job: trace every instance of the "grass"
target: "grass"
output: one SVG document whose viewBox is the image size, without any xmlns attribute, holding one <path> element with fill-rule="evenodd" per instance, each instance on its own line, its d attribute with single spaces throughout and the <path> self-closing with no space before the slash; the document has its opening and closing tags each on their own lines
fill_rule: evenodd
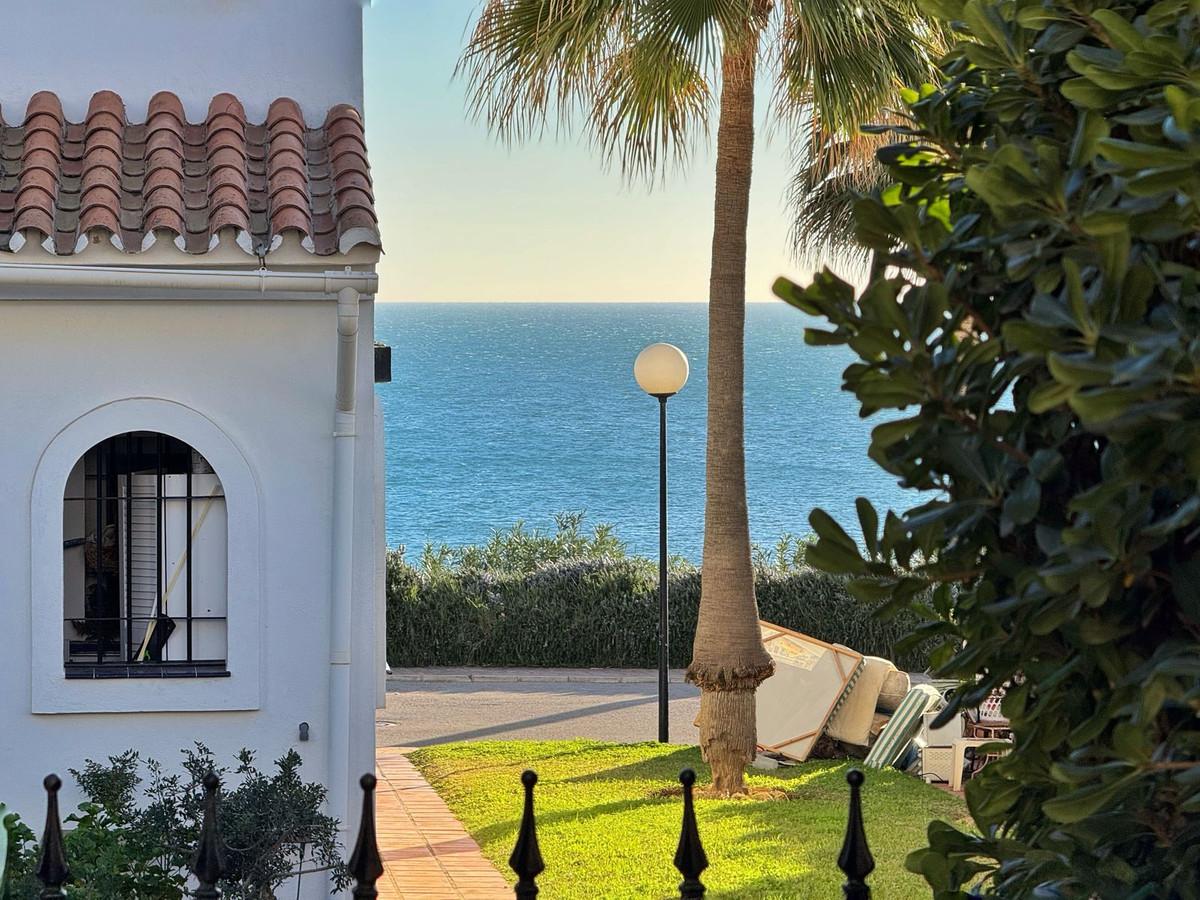
<svg viewBox="0 0 1200 900">
<path fill-rule="evenodd" d="M 675 784 L 680 770 L 692 767 L 704 782 L 709 776 L 696 748 L 653 744 L 617 744 L 578 740 L 545 742 L 523 741 L 449 744 L 418 750 L 410 757 L 480 844 L 485 855 L 506 874 L 521 812 L 520 772 L 531 767 L 540 774 L 536 794 L 538 836 L 547 869 L 538 881 L 546 900 L 676 898 L 679 876 L 672 864 L 680 827 L 681 799 L 658 793 Z M 770 772 L 752 772 L 751 786 L 781 789 L 793 795 L 791 800 L 698 800 L 699 830 L 711 865 L 703 879 L 711 899 L 764 900 L 768 898 L 838 898 L 843 878 L 835 866 L 847 818 L 846 762 L 815 761 Z M 931 819 L 964 820 L 966 808 L 959 800 L 912 777 L 891 770 L 868 773 L 864 796 L 866 827 L 877 868 L 869 883 L 887 900 L 928 900 L 930 893 L 922 879 L 903 870 L 906 854 L 925 844 L 925 829 Z"/>
</svg>

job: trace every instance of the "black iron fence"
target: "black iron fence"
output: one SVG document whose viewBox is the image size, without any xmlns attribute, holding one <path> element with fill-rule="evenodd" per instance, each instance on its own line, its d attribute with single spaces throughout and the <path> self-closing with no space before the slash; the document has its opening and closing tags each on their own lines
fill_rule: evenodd
<svg viewBox="0 0 1200 900">
<path fill-rule="evenodd" d="M 854 768 L 846 775 L 850 789 L 847 827 L 837 865 L 847 877 L 843 890 L 845 900 L 870 900 L 871 892 L 866 880 L 875 866 L 865 835 L 861 805 L 861 789 L 865 779 L 862 772 Z M 203 823 L 190 871 L 198 884 L 192 894 L 193 900 L 220 900 L 219 882 L 225 870 L 217 821 L 217 810 L 220 782 L 215 774 L 209 773 L 202 782 L 205 794 Z M 353 882 L 351 896 L 357 900 L 371 900 L 378 897 L 376 886 L 384 871 L 377 841 L 374 796 L 377 778 L 368 774 L 359 779 L 363 793 L 361 817 L 356 842 L 347 867 Z M 679 775 L 683 799 L 682 826 L 673 864 L 683 877 L 678 889 L 681 900 L 701 900 L 707 890 L 700 879 L 709 864 L 700 836 L 694 805 L 695 772 L 688 768 Z M 58 801 L 62 781 L 54 774 L 43 780 L 47 795 L 47 814 L 36 875 L 43 886 L 41 900 L 66 900 L 70 873 L 65 851 Z M 538 843 L 534 799 L 537 774 L 528 770 L 520 776 L 524 787 L 524 807 L 517 839 L 508 863 L 518 879 L 514 889 L 517 900 L 534 900 L 540 891 L 536 881 L 546 868 Z"/>
<path fill-rule="evenodd" d="M 849 811 L 845 838 L 836 864 L 848 878 L 843 886 L 844 900 L 870 900 L 871 892 L 866 880 L 875 867 L 864 829 L 861 805 L 861 788 L 866 778 L 860 770 L 852 769 L 846 775 L 850 788 Z M 700 836 L 695 812 L 693 795 L 696 776 L 694 770 L 686 769 L 678 776 L 683 789 L 683 808 L 681 832 L 673 863 L 683 877 L 678 889 L 681 900 L 700 900 L 705 896 L 706 888 L 700 879 L 709 864 Z M 515 893 L 518 900 L 534 900 L 540 891 L 535 881 L 546 867 L 538 845 L 534 804 L 534 788 L 538 779 L 534 771 L 525 771 L 522 776 L 524 788 L 524 809 L 516 843 L 509 860 L 510 867 L 518 877 Z"/>
<path fill-rule="evenodd" d="M 221 840 L 217 822 L 217 810 L 220 780 L 211 772 L 202 780 L 205 795 L 203 823 L 190 870 L 197 884 L 190 896 L 196 900 L 220 900 L 219 883 L 225 872 Z M 65 887 L 70 879 L 69 861 L 66 856 L 57 795 L 62 785 L 61 779 L 53 774 L 46 777 L 43 782 L 47 795 L 47 811 L 36 876 L 43 887 L 39 897 L 43 900 L 65 900 L 70 896 Z M 359 780 L 363 792 L 362 811 L 356 843 L 347 867 L 353 882 L 351 896 L 357 900 L 371 900 L 378 897 L 376 886 L 384 871 L 377 843 L 374 796 L 377 781 L 374 775 L 366 774 Z"/>
</svg>

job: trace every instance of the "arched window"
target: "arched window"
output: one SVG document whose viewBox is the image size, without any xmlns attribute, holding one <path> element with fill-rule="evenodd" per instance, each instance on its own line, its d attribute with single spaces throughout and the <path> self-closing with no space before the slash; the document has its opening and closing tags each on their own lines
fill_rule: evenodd
<svg viewBox="0 0 1200 900">
<path fill-rule="evenodd" d="M 138 431 L 112 436 L 93 447 L 73 466 L 64 495 L 63 573 L 64 577 L 63 626 L 65 674 L 76 678 L 183 677 L 227 674 L 228 523 L 222 482 L 202 455 L 184 442 L 161 433 Z"/>
</svg>

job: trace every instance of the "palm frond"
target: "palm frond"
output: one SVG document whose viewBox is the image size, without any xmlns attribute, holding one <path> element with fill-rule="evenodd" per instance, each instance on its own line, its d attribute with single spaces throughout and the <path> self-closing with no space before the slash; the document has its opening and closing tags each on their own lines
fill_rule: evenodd
<svg viewBox="0 0 1200 900">
<path fill-rule="evenodd" d="M 766 24 L 756 11 L 764 0 L 639 0 L 633 32 L 626 35 L 626 44 L 610 62 L 594 96 L 592 127 L 608 159 L 619 161 L 627 176 L 648 177 L 661 170 L 668 159 L 683 161 L 697 138 L 706 136 L 721 72 L 722 51 L 729 37 Z"/>
<path fill-rule="evenodd" d="M 665 161 L 684 159 L 698 137 L 705 136 L 720 71 L 721 50 L 728 34 L 762 25 L 766 0 L 487 0 L 457 70 L 468 79 L 472 113 L 505 140 L 523 139 L 543 130 L 552 120 L 569 129 L 581 117 L 607 160 L 618 164 L 630 177 L 648 176 L 662 171 Z"/>
<path fill-rule="evenodd" d="M 789 186 L 788 203 L 794 214 L 790 235 L 794 257 L 809 267 L 815 267 L 828 258 L 834 257 L 857 266 L 865 265 L 867 253 L 856 243 L 852 211 L 855 201 L 861 196 L 886 187 L 888 183 L 887 171 L 875 159 L 875 151 L 887 141 L 880 136 L 858 132 L 851 136 L 838 139 L 830 136 L 817 136 L 827 143 L 836 142 L 844 146 L 811 152 L 804 150 L 794 164 L 794 174 Z M 838 159 L 838 164 L 830 169 L 812 162 L 814 157 L 820 159 Z"/>
<path fill-rule="evenodd" d="M 941 32 L 928 24 L 912 0 L 862 0 L 848 9 L 844 0 L 780 0 L 778 9 L 779 29 L 775 47 L 777 80 L 774 101 L 775 113 L 785 120 L 812 110 L 827 131 L 851 131 L 872 120 L 881 108 L 894 104 L 898 87 L 917 84 L 929 78 L 945 44 Z"/>
<path fill-rule="evenodd" d="M 947 39 L 940 27 L 928 23 L 913 0 L 861 0 L 848 12 L 841 0 L 779 0 L 774 112 L 791 132 L 794 177 L 788 197 L 795 216 L 792 232 L 794 255 L 808 262 L 823 254 L 840 254 L 856 260 L 861 258 L 852 238 L 850 209 L 857 194 L 877 187 L 884 174 L 873 154 L 886 140 L 863 132 L 860 127 L 888 119 L 887 109 L 897 105 L 899 88 L 932 79 Z"/>
<path fill-rule="evenodd" d="M 520 140 L 539 132 L 552 116 L 565 121 L 589 105 L 585 102 L 610 58 L 618 51 L 632 23 L 633 4 L 626 0 L 486 0 L 455 73 L 467 78 L 471 114 L 505 139 Z"/>
<path fill-rule="evenodd" d="M 692 134 L 706 132 L 712 103 L 709 81 L 692 54 L 674 42 L 655 42 L 637 41 L 626 45 L 608 61 L 593 94 L 591 130 L 606 159 L 618 162 L 625 173 L 632 177 L 652 177 L 663 169 L 664 158 L 682 159 L 690 148 Z"/>
</svg>

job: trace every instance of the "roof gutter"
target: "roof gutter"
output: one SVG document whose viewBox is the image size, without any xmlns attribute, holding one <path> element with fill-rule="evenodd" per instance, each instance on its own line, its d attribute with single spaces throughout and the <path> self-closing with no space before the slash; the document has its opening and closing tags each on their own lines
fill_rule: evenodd
<svg viewBox="0 0 1200 900">
<path fill-rule="evenodd" d="M 50 289 L 60 293 L 68 289 L 148 289 L 157 291 L 202 292 L 272 295 L 314 294 L 329 298 L 337 297 L 341 290 L 350 288 L 362 295 L 374 295 L 378 287 L 378 276 L 374 273 L 347 269 L 321 272 L 278 272 L 263 268 L 256 270 L 214 270 L 28 263 L 0 263 L 0 301 L 11 296 L 11 289 L 32 287 Z"/>
</svg>

